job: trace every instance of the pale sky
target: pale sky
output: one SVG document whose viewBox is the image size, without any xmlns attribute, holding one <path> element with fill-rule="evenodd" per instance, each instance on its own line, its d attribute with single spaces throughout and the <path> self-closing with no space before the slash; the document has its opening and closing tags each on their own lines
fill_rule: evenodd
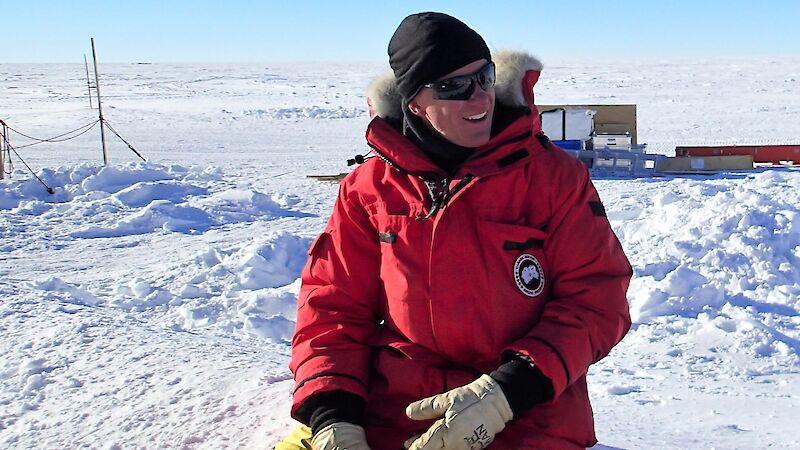
<svg viewBox="0 0 800 450">
<path fill-rule="evenodd" d="M 481 33 L 492 49 L 523 49 L 548 59 L 593 57 L 735 57 L 800 55 L 800 0 L 723 0 L 649 1 L 645 0 L 451 1 L 335 1 L 297 0 L 267 1 L 149 0 L 107 1 L 3 0 L 0 4 L 0 62 L 82 62 L 84 54 L 90 55 L 89 37 L 95 37 L 99 56 L 105 62 L 177 62 L 385 60 L 387 42 L 399 22 L 410 13 L 432 10 L 454 15 Z"/>
</svg>

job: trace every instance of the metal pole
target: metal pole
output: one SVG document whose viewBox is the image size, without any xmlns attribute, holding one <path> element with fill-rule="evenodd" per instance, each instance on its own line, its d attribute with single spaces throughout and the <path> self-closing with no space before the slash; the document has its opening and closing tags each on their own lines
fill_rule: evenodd
<svg viewBox="0 0 800 450">
<path fill-rule="evenodd" d="M 0 119 L 0 125 L 2 125 L 2 129 L 0 132 L 0 180 L 5 179 L 5 160 L 4 158 L 6 150 L 7 128 L 5 123 Z"/>
<path fill-rule="evenodd" d="M 96 89 L 98 100 L 98 106 L 100 126 L 103 153 L 104 165 L 108 165 L 107 151 L 105 138 L 104 125 L 104 120 L 102 111 L 100 90 L 99 77 L 96 54 L 94 42 L 94 38 L 90 38 L 91 40 L 93 59 L 95 75 L 96 85 L 95 87 Z"/>
<path fill-rule="evenodd" d="M 88 96 L 90 107 L 90 109 L 94 107 L 92 105 L 91 94 L 91 87 L 88 68 L 88 63 L 85 53 L 84 55 L 85 64 L 87 83 L 87 88 Z"/>
</svg>

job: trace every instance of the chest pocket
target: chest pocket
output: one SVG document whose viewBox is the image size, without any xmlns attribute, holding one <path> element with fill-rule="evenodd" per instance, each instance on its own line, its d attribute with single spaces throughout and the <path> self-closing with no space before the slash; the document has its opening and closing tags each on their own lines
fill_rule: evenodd
<svg viewBox="0 0 800 450">
<path fill-rule="evenodd" d="M 545 298 L 550 289 L 550 272 L 544 250 L 548 235 L 542 230 L 520 225 L 484 221 L 479 223 L 479 231 L 485 266 L 489 280 L 495 280 L 495 289 L 501 291 L 503 296 L 507 295 L 518 300 L 540 300 Z"/>
<path fill-rule="evenodd" d="M 388 297 L 394 301 L 406 302 L 425 299 L 426 283 L 425 277 L 427 273 L 426 258 L 427 251 L 430 247 L 430 235 L 431 221 L 417 221 L 414 216 L 404 215 L 378 214 L 371 218 L 378 232 L 376 238 L 380 247 L 381 259 L 380 276 Z"/>
</svg>

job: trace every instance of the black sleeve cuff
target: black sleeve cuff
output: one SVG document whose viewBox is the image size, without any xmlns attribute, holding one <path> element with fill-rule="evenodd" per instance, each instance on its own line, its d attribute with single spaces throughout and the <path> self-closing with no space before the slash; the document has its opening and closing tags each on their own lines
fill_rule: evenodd
<svg viewBox="0 0 800 450">
<path fill-rule="evenodd" d="M 527 358 L 517 355 L 504 363 L 490 375 L 500 386 L 510 406 L 515 418 L 523 416 L 535 405 L 551 400 L 554 395 L 551 381 Z"/>
<path fill-rule="evenodd" d="M 336 422 L 346 422 L 358 425 L 362 425 L 366 401 L 359 396 L 343 390 L 333 390 L 312 395 L 298 408 L 295 415 L 298 420 L 311 428 L 313 435 L 326 426 Z"/>
</svg>

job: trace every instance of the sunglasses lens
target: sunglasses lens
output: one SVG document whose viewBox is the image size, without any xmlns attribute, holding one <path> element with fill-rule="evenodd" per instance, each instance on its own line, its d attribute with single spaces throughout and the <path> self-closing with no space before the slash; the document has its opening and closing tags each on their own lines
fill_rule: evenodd
<svg viewBox="0 0 800 450">
<path fill-rule="evenodd" d="M 471 77 L 467 76 L 468 77 L 456 77 L 440 81 L 433 84 L 431 86 L 433 90 L 433 96 L 435 99 L 446 100 L 462 100 L 471 97 L 473 81 Z"/>
<path fill-rule="evenodd" d="M 492 62 L 486 66 L 477 74 L 477 78 L 478 82 L 483 90 L 486 90 L 493 86 L 494 86 L 496 79 L 495 66 Z"/>
<path fill-rule="evenodd" d="M 475 89 L 476 81 L 484 91 L 495 85 L 496 76 L 494 63 L 489 63 L 479 71 L 473 74 L 454 77 L 432 83 L 426 86 L 432 89 L 433 98 L 439 100 L 466 100 L 471 97 Z"/>
</svg>

